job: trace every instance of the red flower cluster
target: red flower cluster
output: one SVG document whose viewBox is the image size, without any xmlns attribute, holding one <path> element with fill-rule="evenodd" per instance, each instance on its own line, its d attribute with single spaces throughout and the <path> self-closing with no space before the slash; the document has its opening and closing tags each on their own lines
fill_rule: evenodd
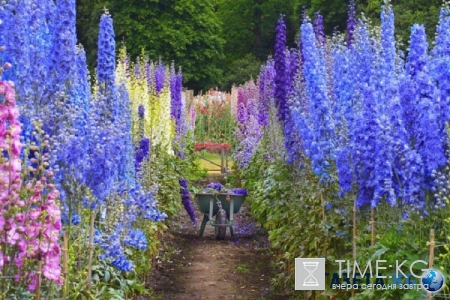
<svg viewBox="0 0 450 300">
<path fill-rule="evenodd" d="M 205 150 L 211 153 L 221 153 L 221 150 L 224 146 L 227 152 L 231 152 L 231 148 L 229 144 L 227 143 L 220 143 L 206 142 L 204 143 L 197 143 L 195 146 L 195 151 L 198 151 Z"/>
</svg>

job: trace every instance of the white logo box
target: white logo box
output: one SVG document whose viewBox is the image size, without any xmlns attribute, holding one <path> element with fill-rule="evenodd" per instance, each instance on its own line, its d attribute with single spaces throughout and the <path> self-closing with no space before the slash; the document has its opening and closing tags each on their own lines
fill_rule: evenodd
<svg viewBox="0 0 450 300">
<path fill-rule="evenodd" d="M 295 290 L 325 290 L 325 258 L 295 258 Z"/>
</svg>

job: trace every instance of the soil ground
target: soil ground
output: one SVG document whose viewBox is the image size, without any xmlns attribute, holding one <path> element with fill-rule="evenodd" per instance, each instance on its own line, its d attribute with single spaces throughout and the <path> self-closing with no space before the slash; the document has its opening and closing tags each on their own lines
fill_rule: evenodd
<svg viewBox="0 0 450 300">
<path fill-rule="evenodd" d="M 268 247 L 267 237 L 263 230 L 255 225 L 248 207 L 244 204 L 240 211 L 235 217 L 235 236 L 231 237 L 228 228 L 225 240 L 219 241 L 214 238 L 214 227 L 207 224 L 203 237 L 198 236 L 199 229 L 203 216 L 198 210 L 196 203 L 192 203 L 196 208 L 197 224 L 193 225 L 184 209 L 179 216 L 172 218 L 168 223 L 169 229 L 163 239 L 163 246 L 156 265 L 149 279 L 150 287 L 157 294 L 151 299 L 174 299 L 178 300 L 191 299 L 283 299 L 283 297 L 270 294 L 270 279 L 273 272 L 272 257 Z"/>
</svg>

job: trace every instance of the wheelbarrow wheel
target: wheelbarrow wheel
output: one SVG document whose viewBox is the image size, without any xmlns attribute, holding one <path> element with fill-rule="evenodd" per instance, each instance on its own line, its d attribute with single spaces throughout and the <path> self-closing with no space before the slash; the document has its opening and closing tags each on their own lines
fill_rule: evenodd
<svg viewBox="0 0 450 300">
<path fill-rule="evenodd" d="M 217 211 L 215 223 L 218 225 L 223 225 L 227 224 L 227 218 L 225 210 L 221 209 L 218 212 Z M 225 239 L 226 231 L 226 227 L 224 226 L 216 226 L 215 229 L 215 236 L 217 240 L 223 240 Z"/>
</svg>

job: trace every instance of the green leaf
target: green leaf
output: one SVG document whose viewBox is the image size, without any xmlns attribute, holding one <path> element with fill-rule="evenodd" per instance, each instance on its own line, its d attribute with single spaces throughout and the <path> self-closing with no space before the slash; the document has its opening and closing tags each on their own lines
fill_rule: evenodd
<svg viewBox="0 0 450 300">
<path fill-rule="evenodd" d="M 109 282 L 111 278 L 111 275 L 109 271 L 105 271 L 104 281 L 107 282 Z"/>
</svg>

